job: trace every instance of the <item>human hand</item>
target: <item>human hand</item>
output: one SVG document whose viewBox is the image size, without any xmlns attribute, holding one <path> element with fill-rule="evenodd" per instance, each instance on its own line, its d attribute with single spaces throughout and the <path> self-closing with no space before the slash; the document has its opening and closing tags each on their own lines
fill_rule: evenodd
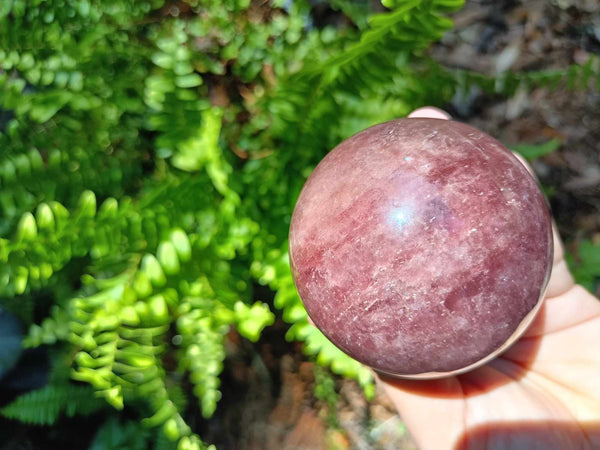
<svg viewBox="0 0 600 450">
<path fill-rule="evenodd" d="M 600 317 L 600 301 L 580 286 L 575 284 L 564 259 L 563 245 L 554 226 L 554 264 L 545 299 L 539 314 L 522 338 L 504 353 L 486 365 L 467 373 L 443 379 L 423 381 L 394 379 L 380 376 L 379 380 L 398 410 L 420 448 L 424 450 L 470 449 L 600 449 Z M 410 117 L 450 118 L 445 112 L 432 108 L 422 108 L 411 113 Z"/>
</svg>

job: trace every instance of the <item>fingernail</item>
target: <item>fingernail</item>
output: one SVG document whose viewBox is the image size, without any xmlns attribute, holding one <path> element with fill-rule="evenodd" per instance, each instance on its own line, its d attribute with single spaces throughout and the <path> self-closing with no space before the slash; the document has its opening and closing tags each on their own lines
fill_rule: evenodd
<svg viewBox="0 0 600 450">
<path fill-rule="evenodd" d="M 408 118 L 433 118 L 437 119 L 450 120 L 451 116 L 447 113 L 439 108 L 427 106 L 429 107 L 425 107 L 419 108 L 415 110 L 408 115 Z"/>
</svg>

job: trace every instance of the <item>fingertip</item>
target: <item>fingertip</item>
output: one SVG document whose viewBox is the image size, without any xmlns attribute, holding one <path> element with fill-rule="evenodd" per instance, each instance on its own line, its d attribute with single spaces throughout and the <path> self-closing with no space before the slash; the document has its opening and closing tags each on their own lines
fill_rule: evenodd
<svg viewBox="0 0 600 450">
<path fill-rule="evenodd" d="M 440 109 L 435 107 L 428 106 L 426 107 L 422 107 L 415 110 L 408 115 L 408 118 L 430 118 L 446 120 L 450 120 L 451 116 L 444 111 Z"/>
</svg>

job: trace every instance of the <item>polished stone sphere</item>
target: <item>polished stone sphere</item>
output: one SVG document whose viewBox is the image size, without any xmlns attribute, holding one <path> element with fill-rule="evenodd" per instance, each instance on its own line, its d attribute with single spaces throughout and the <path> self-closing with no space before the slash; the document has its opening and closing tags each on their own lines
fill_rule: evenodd
<svg viewBox="0 0 600 450">
<path fill-rule="evenodd" d="M 458 122 L 435 119 L 416 118 L 395 120 L 368 128 L 339 144 L 318 165 L 303 188 L 293 214 L 290 231 L 290 261 L 297 290 L 314 324 L 342 351 L 379 372 L 408 378 L 434 378 L 470 370 L 500 353 L 524 331 L 539 308 L 550 273 L 552 261 L 551 221 L 548 206 L 533 177 L 512 153 L 487 134 Z"/>
</svg>

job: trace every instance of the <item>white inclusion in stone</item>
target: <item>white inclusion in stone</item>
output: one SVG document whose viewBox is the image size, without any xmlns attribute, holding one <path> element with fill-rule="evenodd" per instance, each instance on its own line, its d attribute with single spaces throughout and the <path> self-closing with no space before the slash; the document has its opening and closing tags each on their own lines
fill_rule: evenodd
<svg viewBox="0 0 600 450">
<path fill-rule="evenodd" d="M 391 210 L 391 217 L 392 221 L 397 228 L 399 230 L 403 229 L 410 222 L 412 218 L 412 212 L 410 208 L 406 207 L 401 207 L 399 208 L 395 208 Z"/>
</svg>

